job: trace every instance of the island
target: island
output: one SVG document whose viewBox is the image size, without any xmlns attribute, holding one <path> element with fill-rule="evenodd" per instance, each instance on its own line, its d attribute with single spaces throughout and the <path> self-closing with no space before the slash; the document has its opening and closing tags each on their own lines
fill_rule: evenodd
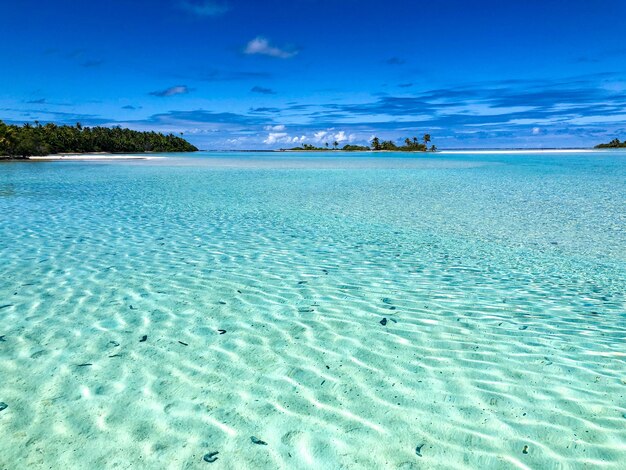
<svg viewBox="0 0 626 470">
<path fill-rule="evenodd" d="M 619 139 L 616 138 L 614 139 L 608 143 L 599 144 L 594 147 L 594 148 L 599 149 L 622 148 L 626 148 L 626 140 L 622 141 L 621 143 Z"/>
<path fill-rule="evenodd" d="M 399 146 L 392 141 L 381 141 L 378 137 L 374 137 L 371 142 L 371 146 L 349 145 L 339 148 L 339 143 L 334 141 L 331 148 L 327 141 L 324 147 L 318 147 L 308 144 L 303 144 L 302 146 L 285 149 L 280 149 L 283 151 L 330 151 L 389 151 L 412 152 L 426 152 L 428 151 L 435 152 L 437 149 L 435 145 L 428 147 L 428 143 L 432 140 L 430 134 L 424 134 L 421 143 L 417 137 L 403 139 L 405 145 Z"/>
<path fill-rule="evenodd" d="M 90 153 L 131 153 L 192 152 L 199 150 L 181 137 L 170 134 L 166 135 L 161 133 L 136 131 L 119 127 L 84 127 L 79 123 L 73 126 L 50 123 L 43 125 L 37 121 L 32 125 L 28 123 L 21 126 L 7 124 L 0 120 L 0 158 L 23 159 L 35 156 L 53 155 L 67 153 L 85 154 Z"/>
</svg>

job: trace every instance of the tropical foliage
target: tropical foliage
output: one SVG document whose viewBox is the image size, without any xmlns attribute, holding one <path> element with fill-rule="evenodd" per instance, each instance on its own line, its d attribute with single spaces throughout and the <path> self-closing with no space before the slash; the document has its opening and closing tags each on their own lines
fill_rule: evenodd
<svg viewBox="0 0 626 470">
<path fill-rule="evenodd" d="M 416 137 L 404 139 L 404 146 L 398 146 L 392 140 L 382 141 L 377 137 L 373 137 L 371 143 L 371 147 L 355 145 L 346 145 L 340 150 L 347 151 L 365 151 L 369 150 L 380 151 L 424 152 L 429 151 L 433 152 L 437 150 L 435 145 L 431 145 L 429 149 L 427 144 L 431 142 L 431 138 L 430 134 L 425 134 L 422 138 L 422 142 Z M 288 149 L 294 151 L 322 151 L 329 150 L 329 143 L 325 143 L 325 147 L 317 147 L 310 144 L 304 144 L 301 146 Z M 333 144 L 333 150 L 338 150 L 339 143 L 336 140 Z"/>
<path fill-rule="evenodd" d="M 622 142 L 621 143 L 619 139 L 616 138 L 614 139 L 608 143 L 600 144 L 594 147 L 600 149 L 605 148 L 626 148 L 626 140 Z"/>
<path fill-rule="evenodd" d="M 143 132 L 117 127 L 110 128 L 104 127 L 83 127 L 79 122 L 75 126 L 59 125 L 50 123 L 43 125 L 36 121 L 33 125 L 27 123 L 22 126 L 8 125 L 0 120 L 0 156 L 23 157 L 64 153 L 88 153 L 95 152 L 118 153 L 169 152 L 190 152 L 199 150 L 181 137 L 172 134 L 166 135 L 154 132 Z"/>
</svg>

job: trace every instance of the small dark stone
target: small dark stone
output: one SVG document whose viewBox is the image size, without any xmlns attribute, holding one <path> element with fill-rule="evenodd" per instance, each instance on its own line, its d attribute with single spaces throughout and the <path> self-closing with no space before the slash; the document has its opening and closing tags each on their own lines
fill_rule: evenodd
<svg viewBox="0 0 626 470">
<path fill-rule="evenodd" d="M 83 364 L 78 364 L 77 367 L 84 367 L 90 366 L 94 365 L 91 363 L 81 363 Z"/>
<path fill-rule="evenodd" d="M 241 290 L 237 290 L 237 293 L 242 294 L 242 291 Z"/>
<path fill-rule="evenodd" d="M 218 304 L 222 305 L 226 305 L 226 302 L 222 301 L 218 301 Z"/>
<path fill-rule="evenodd" d="M 216 331 L 218 331 L 220 335 L 222 335 L 226 333 L 227 331 L 223 329 L 219 329 Z"/>
<path fill-rule="evenodd" d="M 250 436 L 252 437 L 250 438 L 252 442 L 253 443 L 259 445 L 268 445 L 266 442 L 259 439 L 254 436 Z"/>
<path fill-rule="evenodd" d="M 118 347 L 120 344 L 117 342 L 113 340 L 112 340 L 108 342 L 110 343 L 109 344 L 113 345 L 114 347 Z"/>
<path fill-rule="evenodd" d="M 134 310 L 134 309 L 133 305 L 131 305 L 129 306 L 130 310 Z"/>
<path fill-rule="evenodd" d="M 0 309 L 2 309 L 7 308 L 12 306 L 14 304 L 3 304 L 5 305 L 0 305 Z"/>
<path fill-rule="evenodd" d="M 389 305 L 393 303 L 392 302 L 391 299 L 387 298 L 383 298 L 382 301 L 384 303 Z"/>
<path fill-rule="evenodd" d="M 0 338 L 0 342 L 4 342 L 6 341 L 5 336 L 6 335 L 1 335 Z"/>
<path fill-rule="evenodd" d="M 325 380 L 323 380 L 320 385 L 323 385 L 325 382 Z"/>
<path fill-rule="evenodd" d="M 123 355 L 119 354 L 115 354 L 114 355 L 110 355 L 107 357 L 111 358 L 120 357 Z"/>
<path fill-rule="evenodd" d="M 383 318 L 379 323 L 384 326 L 388 325 L 387 324 L 387 319 L 385 318 Z"/>
<path fill-rule="evenodd" d="M 391 321 L 395 323 L 397 323 L 397 320 L 393 318 L 390 318 Z"/>
<path fill-rule="evenodd" d="M 525 330 L 529 327 L 525 325 L 525 326 L 520 327 L 519 330 Z"/>
<path fill-rule="evenodd" d="M 0 402 L 0 412 L 3 411 L 8 408 L 8 405 L 6 403 L 2 402 Z"/>
<path fill-rule="evenodd" d="M 425 444 L 421 444 L 417 446 L 416 445 L 415 451 L 417 456 L 422 457 L 421 451 Z"/>
<path fill-rule="evenodd" d="M 182 344 L 180 345 L 188 346 L 188 343 L 182 342 L 183 341 L 178 341 L 178 343 Z"/>
<path fill-rule="evenodd" d="M 307 283 L 307 281 L 300 281 L 299 280 L 298 285 L 303 285 Z"/>
<path fill-rule="evenodd" d="M 212 463 L 216 461 L 218 458 L 215 456 L 219 454 L 219 452 L 215 451 L 216 452 L 211 452 L 204 455 L 203 460 L 206 462 Z"/>
<path fill-rule="evenodd" d="M 529 447 L 526 445 L 525 445 L 522 451 L 523 453 L 524 454 L 528 454 Z"/>
<path fill-rule="evenodd" d="M 147 341 L 147 335 L 143 335 L 139 341 L 139 342 L 143 342 Z"/>
</svg>

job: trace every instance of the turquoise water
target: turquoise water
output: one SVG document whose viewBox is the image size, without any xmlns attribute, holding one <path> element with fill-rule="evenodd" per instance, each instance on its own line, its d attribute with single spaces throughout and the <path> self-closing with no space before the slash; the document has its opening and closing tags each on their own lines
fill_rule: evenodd
<svg viewBox="0 0 626 470">
<path fill-rule="evenodd" d="M 537 469 L 626 468 L 626 152 L 591 152 L 575 154 L 441 154 L 431 158 L 397 155 L 382 157 L 272 154 L 204 154 L 143 161 L 0 163 L 0 401 L 8 405 L 0 413 L 0 468 L 344 469 L 529 468 Z M 202 459 L 210 452 L 219 452 L 213 464 Z M 252 435 L 268 445 L 252 443 Z"/>
</svg>

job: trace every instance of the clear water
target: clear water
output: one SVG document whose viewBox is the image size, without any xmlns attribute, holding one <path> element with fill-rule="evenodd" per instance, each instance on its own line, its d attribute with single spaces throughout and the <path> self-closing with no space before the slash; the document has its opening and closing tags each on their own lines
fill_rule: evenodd
<svg viewBox="0 0 626 470">
<path fill-rule="evenodd" d="M 327 155 L 211 154 L 146 161 L 2 163 L 0 170 L 0 399 L 8 406 L 0 412 L 0 468 L 182 468 L 267 469 L 438 468 L 626 468 L 626 152 L 596 152 L 578 154 L 442 155 L 430 159 L 408 155 L 331 157 Z M 202 460 L 208 452 L 219 452 L 213 464 Z M 253 444 L 252 435 L 268 444 Z"/>
</svg>

